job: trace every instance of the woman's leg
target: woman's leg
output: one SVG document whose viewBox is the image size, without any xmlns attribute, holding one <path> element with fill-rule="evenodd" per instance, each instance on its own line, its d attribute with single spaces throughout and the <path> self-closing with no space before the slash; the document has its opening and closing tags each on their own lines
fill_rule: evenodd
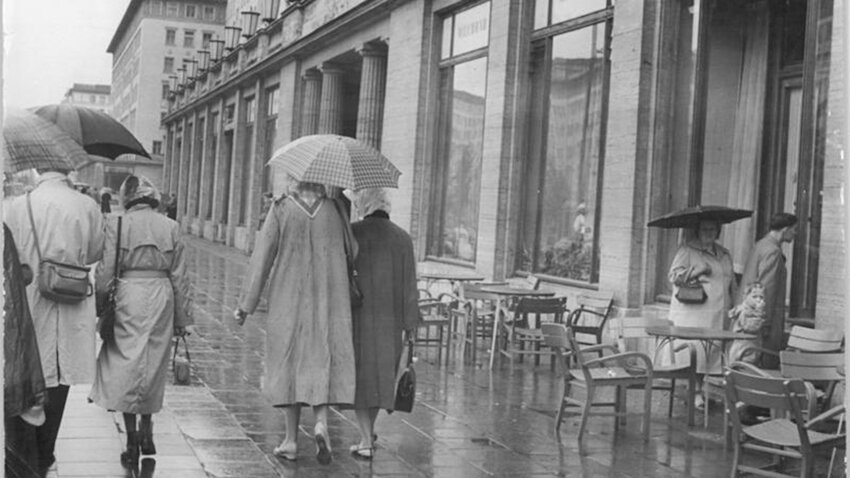
<svg viewBox="0 0 850 478">
<path fill-rule="evenodd" d="M 379 410 L 376 406 L 371 408 L 357 409 L 355 411 L 361 436 L 360 442 L 357 446 L 352 448 L 352 451 L 369 450 L 371 453 L 371 449 L 374 448 L 374 426 Z"/>
<path fill-rule="evenodd" d="M 316 420 L 316 424 L 314 430 L 315 439 L 317 446 L 317 459 L 320 464 L 326 465 L 331 462 L 331 451 L 330 442 L 328 434 L 327 422 L 328 418 L 328 405 L 318 405 L 313 407 Z"/>
<path fill-rule="evenodd" d="M 300 417 L 300 405 L 291 405 L 283 408 L 284 414 L 286 418 L 285 431 L 285 436 L 279 446 L 274 449 L 274 455 L 288 460 L 295 460 L 297 453 L 297 440 L 298 428 Z"/>
<path fill-rule="evenodd" d="M 129 413 L 123 413 L 123 417 L 127 436 L 126 450 L 121 453 L 121 463 L 128 465 L 133 465 L 138 463 L 139 455 L 139 443 L 136 420 L 136 415 Z"/>
<path fill-rule="evenodd" d="M 152 422 L 152 414 L 143 414 L 140 419 L 139 428 L 139 437 L 141 454 L 146 455 L 152 455 L 157 453 L 153 439 Z"/>
</svg>

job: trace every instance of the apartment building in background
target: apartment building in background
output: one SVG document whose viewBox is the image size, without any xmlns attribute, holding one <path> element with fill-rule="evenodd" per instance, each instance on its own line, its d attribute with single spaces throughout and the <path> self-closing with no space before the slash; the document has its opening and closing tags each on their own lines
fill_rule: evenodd
<svg viewBox="0 0 850 478">
<path fill-rule="evenodd" d="M 190 72 L 192 62 L 198 51 L 208 48 L 210 42 L 223 34 L 227 0 L 193 0 L 189 1 L 143 0 L 131 0 L 107 48 L 107 52 L 113 55 L 112 92 L 112 115 L 134 133 L 159 166 L 158 172 L 150 179 L 160 185 L 163 154 L 164 132 L 160 122 L 168 110 L 169 76 L 176 76 Z"/>
<path fill-rule="evenodd" d="M 64 103 L 83 106 L 99 110 L 105 112 L 110 112 L 111 106 L 111 89 L 110 85 L 74 83 L 72 87 L 68 89 L 62 101 Z"/>
</svg>

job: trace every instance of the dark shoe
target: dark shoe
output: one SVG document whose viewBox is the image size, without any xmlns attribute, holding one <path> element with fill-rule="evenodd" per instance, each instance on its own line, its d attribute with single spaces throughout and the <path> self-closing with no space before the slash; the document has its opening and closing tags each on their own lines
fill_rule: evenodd
<svg viewBox="0 0 850 478">
<path fill-rule="evenodd" d="M 323 465 L 327 465 L 331 463 L 332 457 L 326 432 L 320 432 L 317 430 L 315 434 L 315 439 L 317 447 L 317 461 Z"/>
<path fill-rule="evenodd" d="M 149 430 L 140 431 L 139 436 L 140 450 L 142 455 L 156 455 L 156 448 L 153 440 L 152 433 L 152 429 L 147 429 Z"/>
<path fill-rule="evenodd" d="M 134 466 L 138 464 L 139 458 L 139 439 L 138 432 L 127 432 L 127 441 L 126 450 L 121 453 L 121 463 L 126 466 Z"/>
</svg>

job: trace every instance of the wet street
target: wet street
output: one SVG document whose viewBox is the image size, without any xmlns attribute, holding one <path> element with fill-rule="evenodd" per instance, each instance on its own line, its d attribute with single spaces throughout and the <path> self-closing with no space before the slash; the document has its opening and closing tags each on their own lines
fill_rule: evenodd
<svg viewBox="0 0 850 478">
<path fill-rule="evenodd" d="M 630 417 L 625 427 L 615 433 L 613 417 L 591 417 L 584 444 L 580 449 L 576 439 L 578 417 L 570 416 L 562 427 L 560 444 L 552 433 L 554 410 L 561 391 L 560 380 L 545 361 L 537 367 L 529 363 L 511 365 L 504 360 L 492 373 L 480 365 L 466 365 L 453 354 L 448 362 L 438 365 L 435 349 L 419 350 L 417 400 L 412 413 L 380 414 L 376 427 L 377 449 L 373 462 L 356 460 L 347 449 L 360 440 L 352 411 L 332 411 L 329 423 L 334 462 L 326 467 L 317 462 L 312 438 L 313 418 L 311 411 L 303 410 L 297 462 L 287 462 L 274 457 L 271 450 L 283 439 L 284 415 L 261 396 L 266 317 L 263 307 L 241 328 L 230 319 L 249 258 L 238 251 L 189 237 L 188 262 L 195 288 L 196 328 L 189 340 L 193 372 L 192 386 L 167 386 L 164 411 L 153 419 L 160 452 L 156 457 L 155 473 L 136 475 L 174 478 L 196 476 L 254 478 L 267 477 L 393 476 L 429 477 L 548 476 L 625 477 L 728 477 L 732 451 L 726 451 L 720 434 L 722 419 L 719 406 L 713 406 L 709 429 L 703 427 L 700 412 L 695 428 L 686 427 L 684 402 L 677 398 L 672 420 L 666 417 L 667 395 L 661 391 L 653 394 L 653 417 L 649 442 L 642 441 L 639 416 Z M 63 461 L 70 459 L 68 445 L 59 444 L 59 476 L 115 476 L 122 435 L 119 415 L 114 416 L 119 436 L 98 436 L 99 443 L 109 442 L 108 470 L 96 475 L 80 463 L 80 474 L 69 473 Z M 638 412 L 642 404 L 641 391 L 628 395 L 628 410 Z M 479 353 L 479 360 L 486 360 L 486 353 Z M 71 428 L 64 436 L 76 434 Z"/>
</svg>

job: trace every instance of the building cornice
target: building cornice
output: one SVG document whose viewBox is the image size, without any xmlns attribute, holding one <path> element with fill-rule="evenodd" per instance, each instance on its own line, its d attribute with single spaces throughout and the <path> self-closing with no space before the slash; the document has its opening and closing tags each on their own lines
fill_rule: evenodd
<svg viewBox="0 0 850 478">
<path fill-rule="evenodd" d="M 286 46 L 279 47 L 265 57 L 240 71 L 217 86 L 211 88 L 201 96 L 168 113 L 162 120 L 162 125 L 166 126 L 192 110 L 203 107 L 237 85 L 251 81 L 256 77 L 267 74 L 269 70 L 278 69 L 287 63 L 306 57 L 322 49 L 326 45 L 348 35 L 352 30 L 381 21 L 399 0 L 375 0 L 360 4 L 332 21 L 323 25 L 306 35 L 296 39 Z M 314 0 L 291 4 L 286 10 L 295 10 Z M 236 54 L 245 48 L 245 44 L 241 44 L 227 56 Z M 212 68 L 219 67 L 224 62 L 219 62 Z"/>
</svg>

